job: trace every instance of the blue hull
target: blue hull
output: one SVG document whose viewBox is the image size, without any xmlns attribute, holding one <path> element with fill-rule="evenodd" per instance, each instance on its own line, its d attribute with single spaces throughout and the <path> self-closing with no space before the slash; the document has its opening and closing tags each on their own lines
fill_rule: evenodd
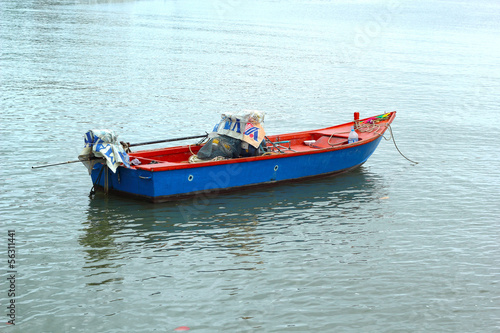
<svg viewBox="0 0 500 333">
<path fill-rule="evenodd" d="M 112 173 L 102 164 L 96 164 L 93 169 L 91 175 L 94 186 L 124 195 L 131 196 L 154 202 L 168 201 L 199 194 L 218 193 L 224 191 L 239 189 L 245 187 L 271 184 L 281 182 L 328 175 L 347 171 L 364 163 L 373 154 L 383 136 L 379 136 L 375 139 L 359 145 L 353 145 L 342 149 L 320 150 L 305 154 L 289 154 L 269 156 L 262 158 L 246 159 L 240 162 L 237 158 L 226 163 L 216 163 L 212 165 L 192 166 L 180 169 L 158 171 L 119 167 L 116 173 Z"/>
</svg>

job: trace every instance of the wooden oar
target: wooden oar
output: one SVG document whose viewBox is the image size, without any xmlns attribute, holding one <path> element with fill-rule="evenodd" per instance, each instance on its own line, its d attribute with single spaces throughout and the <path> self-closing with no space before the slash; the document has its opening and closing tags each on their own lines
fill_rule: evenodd
<svg viewBox="0 0 500 333">
<path fill-rule="evenodd" d="M 193 136 L 177 138 L 161 140 L 147 142 L 131 144 L 127 144 L 123 142 L 122 141 L 122 145 L 128 145 L 125 148 L 143 145 L 155 144 L 160 143 L 179 141 L 184 140 L 200 138 L 206 138 L 208 135 L 208 133 L 204 134 L 206 135 Z M 67 164 L 79 162 L 81 162 L 81 160 L 72 160 L 74 161 L 69 161 L 51 164 L 42 165 L 36 166 L 32 166 L 32 169 L 42 168 Z M 82 160 L 85 161 L 87 160 Z"/>
</svg>

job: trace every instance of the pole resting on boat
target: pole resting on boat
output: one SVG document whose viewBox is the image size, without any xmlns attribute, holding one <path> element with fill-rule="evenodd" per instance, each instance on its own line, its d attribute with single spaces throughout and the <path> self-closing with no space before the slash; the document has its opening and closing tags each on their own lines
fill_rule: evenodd
<svg viewBox="0 0 500 333">
<path fill-rule="evenodd" d="M 102 158 L 93 157 L 89 157 L 91 158 L 86 159 L 88 158 L 82 159 L 69 161 L 56 163 L 50 164 L 40 165 L 36 166 L 32 166 L 32 169 L 35 169 L 49 167 L 67 164 L 80 162 L 84 162 L 94 160 L 99 160 Z"/>
<path fill-rule="evenodd" d="M 153 141 L 145 142 L 141 143 L 127 144 L 128 147 L 132 147 L 137 146 L 154 144 L 161 143 L 171 142 L 184 140 L 201 138 L 205 138 L 209 135 L 208 134 L 207 132 L 206 134 L 202 135 L 185 137 L 169 139 Z"/>
<path fill-rule="evenodd" d="M 32 169 L 36 169 L 41 168 L 55 166 L 67 164 L 79 162 L 82 162 L 79 160 L 75 160 L 71 161 L 61 162 L 58 163 L 42 165 L 36 166 L 32 166 Z"/>
<path fill-rule="evenodd" d="M 208 133 L 204 134 L 205 135 L 192 136 L 177 138 L 161 140 L 138 143 L 131 144 L 123 142 L 121 142 L 121 143 L 126 150 L 130 147 L 145 145 L 161 143 L 171 142 L 184 140 L 202 138 L 204 139 L 208 137 Z M 57 163 L 41 165 L 36 166 L 32 166 L 32 169 L 35 169 L 55 166 L 67 164 L 81 162 L 86 160 L 73 160 L 71 161 L 61 162 Z M 92 158 L 88 160 L 91 160 L 96 158 Z M 202 141 L 198 143 L 200 145 Z"/>
</svg>

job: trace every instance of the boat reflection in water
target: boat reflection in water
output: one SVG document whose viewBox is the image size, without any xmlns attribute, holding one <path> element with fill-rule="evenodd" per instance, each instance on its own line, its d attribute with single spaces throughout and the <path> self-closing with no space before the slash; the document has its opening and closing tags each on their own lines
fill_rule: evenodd
<svg viewBox="0 0 500 333">
<path fill-rule="evenodd" d="M 89 202 L 88 217 L 80 242 L 87 253 L 85 270 L 92 276 L 101 274 L 129 263 L 131 257 L 160 257 L 164 260 L 169 257 L 182 255 L 187 251 L 199 251 L 198 257 L 210 255 L 206 251 L 221 251 L 232 256 L 247 257 L 253 263 L 238 269 L 257 269 L 255 263 L 261 261 L 261 252 L 281 250 L 273 245 L 277 238 L 288 238 L 302 243 L 309 233 L 326 228 L 332 234 L 355 235 L 369 232 L 364 226 L 370 219 L 363 220 L 363 215 L 374 219 L 373 211 L 365 208 L 377 204 L 384 191 L 383 179 L 367 171 L 364 166 L 350 172 L 336 176 L 280 185 L 262 189 L 249 189 L 235 193 L 203 198 L 199 201 L 195 197 L 180 201 L 155 204 L 114 196 L 99 194 Z M 111 277 L 95 283 L 115 282 L 121 278 Z"/>
</svg>

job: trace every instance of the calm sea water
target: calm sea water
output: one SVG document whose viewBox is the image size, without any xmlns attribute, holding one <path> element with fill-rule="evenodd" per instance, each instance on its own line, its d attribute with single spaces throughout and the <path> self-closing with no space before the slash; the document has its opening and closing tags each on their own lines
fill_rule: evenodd
<svg viewBox="0 0 500 333">
<path fill-rule="evenodd" d="M 140 1 L 0 0 L 0 110 L 1 114 L 0 271 L 1 326 L 7 326 L 10 300 L 15 300 L 15 326 L 0 328 L 6 332 L 171 332 L 184 325 L 194 332 L 500 332 L 500 143 L 496 135 L 500 105 L 500 5 L 497 0 L 462 1 L 226 1 Z M 32 165 L 75 159 L 83 144 L 83 133 L 94 128 L 113 128 L 123 140 L 134 142 L 202 134 L 218 121 L 221 112 L 255 109 L 265 111 L 268 135 L 317 128 L 349 121 L 355 110 L 366 116 L 398 110 L 393 129 L 398 148 L 418 165 L 401 158 L 393 143 L 385 140 L 364 166 L 342 176 L 212 197 L 200 203 L 188 201 L 155 205 L 101 195 L 88 198 L 92 182 L 80 164 L 33 170 Z M 15 297 L 9 296 L 11 270 L 7 264 L 8 230 L 15 230 Z"/>
</svg>

